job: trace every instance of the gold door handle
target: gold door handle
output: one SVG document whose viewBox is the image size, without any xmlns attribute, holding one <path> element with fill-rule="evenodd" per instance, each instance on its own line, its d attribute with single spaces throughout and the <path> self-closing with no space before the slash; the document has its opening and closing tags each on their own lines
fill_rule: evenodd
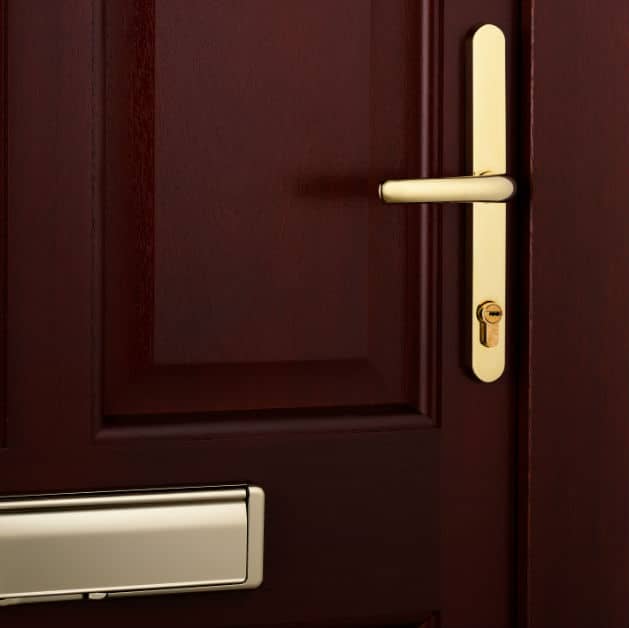
<svg viewBox="0 0 629 628">
<path fill-rule="evenodd" d="M 382 201 L 386 203 L 420 203 L 503 202 L 512 197 L 515 192 L 515 184 L 512 179 L 503 175 L 498 176 L 470 176 L 443 178 L 400 180 L 392 180 L 382 183 L 379 188 L 379 194 Z"/>
<path fill-rule="evenodd" d="M 505 38 L 503 33 L 496 25 L 486 24 L 476 30 L 472 39 L 471 79 L 472 169 L 471 176 L 447 178 L 387 181 L 380 185 L 379 196 L 385 203 L 419 203 L 464 202 L 472 203 L 471 254 L 471 299 L 467 307 L 466 317 L 471 328 L 471 366 L 475 375 L 483 382 L 494 382 L 504 372 L 506 335 L 506 202 L 515 192 L 515 184 L 506 174 L 506 77 Z"/>
</svg>

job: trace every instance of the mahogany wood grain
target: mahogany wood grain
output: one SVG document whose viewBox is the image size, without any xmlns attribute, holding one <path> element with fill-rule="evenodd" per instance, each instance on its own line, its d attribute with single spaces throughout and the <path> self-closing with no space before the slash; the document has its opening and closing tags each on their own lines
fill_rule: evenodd
<svg viewBox="0 0 629 628">
<path fill-rule="evenodd" d="M 531 329 L 527 400 L 528 428 L 523 446 L 528 456 L 528 472 L 524 478 L 528 498 L 526 538 L 525 594 L 522 625 L 534 628 L 625 628 L 629 623 L 629 357 L 629 247 L 626 240 L 629 233 L 629 83 L 627 79 L 629 6 L 626 2 L 586 0 L 577 4 L 562 0 L 526 3 L 533 43 L 530 60 L 527 96 L 530 127 L 530 159 L 527 165 L 531 199 L 530 294 L 529 316 Z"/>
<path fill-rule="evenodd" d="M 516 388 L 519 325 L 516 314 L 509 323 L 506 373 L 495 385 L 480 385 L 469 376 L 467 369 L 467 320 L 461 316 L 466 304 L 465 209 L 462 205 L 441 208 L 443 218 L 441 340 L 442 403 L 441 410 L 441 480 L 442 514 L 440 530 L 442 554 L 441 565 L 442 625 L 463 628 L 513 626 L 515 594 L 514 572 L 515 434 Z M 508 170 L 516 167 L 519 121 L 516 96 L 518 77 L 516 66 L 519 43 L 519 6 L 502 0 L 494 2 L 443 2 L 443 83 L 442 176 L 456 176 L 467 171 L 465 71 L 470 33 L 483 23 L 494 23 L 504 30 L 507 42 Z M 508 205 L 508 268 L 507 299 L 509 310 L 515 314 L 519 307 L 519 287 L 513 278 L 517 264 L 515 229 L 516 203 Z"/>
<path fill-rule="evenodd" d="M 187 3 L 184 11 L 177 5 L 141 0 L 106 3 L 106 150 L 123 158 L 106 162 L 105 207 L 105 415 L 242 411 L 274 408 L 397 405 L 402 411 L 427 409 L 434 350 L 430 324 L 419 321 L 417 276 L 422 278 L 427 303 L 435 303 L 434 216 L 417 221 L 416 210 L 379 205 L 376 185 L 384 176 L 411 176 L 419 160 L 417 138 L 420 103 L 408 95 L 418 92 L 420 52 L 437 46 L 436 33 L 428 29 L 419 48 L 419 4 L 410 0 L 376 1 L 359 6 L 349 1 L 317 5 L 276 0 L 271 11 L 242 3 Z M 325 40 L 326 56 L 317 48 Z M 217 29 L 208 41 L 207 28 Z"/>
<path fill-rule="evenodd" d="M 63 626 L 109 626 L 120 622 L 136 626 L 417 626 L 438 612 L 440 628 L 510 628 L 514 622 L 513 463 L 517 346 L 512 345 L 506 377 L 490 388 L 474 381 L 466 370 L 464 216 L 463 207 L 398 209 L 401 228 L 393 245 L 374 233 L 369 245 L 404 260 L 405 271 L 394 281 L 385 262 L 378 294 L 397 301 L 367 304 L 404 338 L 381 379 L 398 382 L 378 387 L 355 365 L 332 359 L 322 363 L 264 364 L 267 375 L 245 364 L 216 385 L 217 369 L 203 363 L 159 365 L 154 362 L 154 266 L 155 159 L 155 13 L 149 0 L 7 0 L 8 199 L 8 428 L 5 448 L 0 449 L 0 493 L 9 494 L 256 482 L 268 493 L 265 582 L 257 591 L 5 608 L 1 619 L 16 628 L 52 620 Z M 367 4 L 382 21 L 372 26 L 379 51 L 372 60 L 377 81 L 399 66 L 394 50 L 406 58 L 407 74 L 392 79 L 405 103 L 403 121 L 390 133 L 384 123 L 400 116 L 400 103 L 378 91 L 371 116 L 378 131 L 376 142 L 399 160 L 395 168 L 374 155 L 374 171 L 357 173 L 360 191 L 367 180 L 372 189 L 384 172 L 430 175 L 465 173 L 465 40 L 479 22 L 492 21 L 504 27 L 510 41 L 509 64 L 513 68 L 518 17 L 515 2 L 486 0 L 481 3 L 399 0 L 390 14 L 388 0 L 344 5 L 365 12 Z M 339 171 L 313 184 L 323 204 L 340 180 L 349 196 L 356 193 L 356 174 Z M 321 52 L 323 64 L 331 68 L 341 43 Z M 398 313 L 390 319 L 381 313 L 387 304 Z M 269 0 L 269 5 L 288 6 L 286 0 Z M 509 144 L 515 147 L 513 118 Z M 171 27 L 185 37 L 180 24 Z"/>
</svg>

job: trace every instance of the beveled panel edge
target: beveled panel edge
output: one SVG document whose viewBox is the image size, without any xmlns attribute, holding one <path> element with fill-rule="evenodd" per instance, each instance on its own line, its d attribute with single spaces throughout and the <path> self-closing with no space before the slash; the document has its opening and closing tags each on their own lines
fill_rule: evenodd
<svg viewBox="0 0 629 628">
<path fill-rule="evenodd" d="M 91 97 L 92 101 L 91 114 L 91 220 L 92 224 L 91 237 L 91 283 L 90 287 L 91 327 L 90 332 L 91 376 L 90 380 L 91 418 L 91 433 L 96 434 L 102 421 L 103 410 L 104 338 L 103 328 L 104 306 L 104 289 L 103 268 L 104 264 L 103 225 L 103 215 L 105 207 L 104 191 L 105 185 L 105 120 L 106 108 L 105 75 L 104 0 L 91 0 L 92 17 L 91 30 Z"/>
<path fill-rule="evenodd" d="M 422 429 L 439 426 L 441 407 L 441 327 L 439 322 L 442 282 L 441 214 L 428 204 L 409 209 L 409 224 L 415 224 L 419 230 L 419 244 L 415 259 L 409 261 L 409 287 L 417 277 L 424 277 L 423 281 L 416 282 L 417 309 L 415 319 L 407 315 L 407 326 L 417 337 L 415 345 L 408 343 L 406 351 L 412 351 L 417 364 L 414 381 L 413 410 L 407 414 L 399 412 L 390 417 L 390 429 Z M 419 85 L 420 95 L 418 131 L 414 148 L 419 176 L 425 177 L 442 174 L 442 150 L 441 139 L 443 100 L 443 0 L 428 0 L 419 4 L 416 15 L 419 21 Z M 95 198 L 94 307 L 93 326 L 94 352 L 94 405 L 93 436 L 95 441 L 130 438 L 154 438 L 167 437 L 230 436 L 241 435 L 246 428 L 238 423 L 233 430 L 215 429 L 210 422 L 193 426 L 174 423 L 179 413 L 160 415 L 161 422 L 168 415 L 173 421 L 165 431 L 164 425 L 110 426 L 103 405 L 104 346 L 103 297 L 103 256 L 101 215 L 104 208 L 104 188 L 97 180 Z M 155 0 L 133 0 L 134 20 L 141 35 L 135 42 L 135 53 L 142 65 L 132 76 L 141 86 L 142 98 L 133 105 L 138 110 L 142 110 L 142 103 L 154 97 L 154 82 L 150 80 L 147 68 L 154 68 L 155 48 L 148 43 L 155 38 Z M 94 93 L 95 128 L 101 130 L 106 116 L 106 91 L 103 86 L 107 73 L 105 8 L 103 0 L 92 0 L 95 8 L 94 45 L 94 72 L 102 79 Z M 146 176 L 136 182 L 137 198 L 134 208 L 144 231 L 153 229 L 154 189 L 145 183 L 155 175 Z M 367 431 L 386 429 L 382 424 L 374 428 L 374 418 L 369 414 L 353 417 L 352 421 L 344 421 L 339 407 L 340 425 L 330 431 Z M 144 334 L 136 340 L 144 356 L 152 353 L 152 334 Z M 292 432 L 295 426 L 286 430 L 269 421 L 251 433 Z M 135 148 L 136 158 L 155 152 L 151 141 L 143 134 L 144 144 Z M 152 267 L 154 254 L 151 243 L 142 238 L 145 247 L 143 258 L 148 267 Z M 104 140 L 96 130 L 94 136 L 94 150 L 103 160 Z M 153 301 L 153 286 L 143 285 L 143 298 Z M 154 127 L 154 115 L 150 120 L 143 116 L 140 125 L 145 129 Z M 316 432 L 318 421 L 305 418 L 305 428 Z M 95 178 L 106 171 L 106 163 L 96 163 Z M 152 321 L 146 320 L 141 329 L 152 329 Z M 143 315 L 150 318 L 153 314 L 145 309 Z M 149 415 L 138 415 L 143 419 Z"/>
<path fill-rule="evenodd" d="M 419 282 L 419 293 L 418 390 L 417 407 L 420 413 L 433 419 L 436 426 L 441 421 L 441 326 L 439 322 L 442 298 L 442 212 L 433 205 L 425 204 L 416 207 L 411 206 L 408 211 L 419 215 L 420 238 L 418 274 L 425 279 Z M 428 0 L 421 3 L 420 16 L 420 64 L 419 155 L 417 176 L 423 178 L 442 176 L 443 80 L 443 0 Z"/>
<path fill-rule="evenodd" d="M 161 422 L 129 423 L 118 425 L 105 424 L 97 433 L 95 438 L 96 444 L 106 444 L 112 441 L 129 440 L 190 439 L 212 439 L 241 438 L 245 435 L 252 436 L 303 434 L 303 433 L 324 434 L 330 433 L 339 434 L 390 431 L 430 430 L 436 427 L 435 418 L 414 412 L 403 413 L 399 411 L 394 413 L 372 414 L 335 414 L 304 416 L 286 414 L 276 418 L 267 417 L 256 420 L 253 425 L 250 418 L 234 418 L 227 420 L 212 420 L 208 417 L 197 421 L 185 420 L 185 417 L 164 422 L 164 417 L 160 417 Z M 167 415 L 169 419 L 179 415 Z"/>
<path fill-rule="evenodd" d="M 7 397 L 7 355 L 6 351 L 7 339 L 7 245 L 8 183 L 8 77 L 7 65 L 8 53 L 8 0 L 0 0 L 0 448 L 7 447 L 7 414 L 6 409 Z"/>
</svg>

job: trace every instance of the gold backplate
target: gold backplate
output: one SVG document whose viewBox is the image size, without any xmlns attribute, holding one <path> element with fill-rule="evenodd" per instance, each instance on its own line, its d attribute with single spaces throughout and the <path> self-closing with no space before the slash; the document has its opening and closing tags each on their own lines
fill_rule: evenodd
<svg viewBox="0 0 629 628">
<path fill-rule="evenodd" d="M 508 314 L 506 300 L 506 203 L 477 202 L 472 204 L 471 237 L 471 302 L 469 306 L 469 319 L 472 331 L 471 338 L 472 371 L 481 381 L 490 382 L 497 380 L 503 374 L 505 363 L 506 322 Z M 503 32 L 494 25 L 486 24 L 475 32 L 472 39 L 471 88 L 472 112 L 471 118 L 472 132 L 472 167 L 474 176 L 501 175 L 506 172 L 506 89 L 505 38 Z M 487 347 L 481 343 L 481 325 L 477 316 L 477 308 L 486 301 L 493 301 L 501 306 L 503 312 L 497 346 Z"/>
</svg>

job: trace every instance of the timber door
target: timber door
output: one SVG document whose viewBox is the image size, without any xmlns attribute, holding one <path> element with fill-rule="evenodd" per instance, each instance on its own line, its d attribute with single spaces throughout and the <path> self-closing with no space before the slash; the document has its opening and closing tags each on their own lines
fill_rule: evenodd
<svg viewBox="0 0 629 628">
<path fill-rule="evenodd" d="M 497 24 L 506 35 L 508 172 L 514 173 L 516 148 L 515 51 L 519 43 L 518 2 L 493 0 L 3 0 L 2 34 L 6 54 L 3 81 L 4 182 L 3 295 L 5 306 L 2 360 L 6 383 L 0 437 L 0 492 L 3 496 L 237 485 L 262 487 L 266 497 L 263 584 L 257 589 L 10 606 L 0 609 L 1 625 L 18 628 L 50 622 L 67 627 L 388 626 L 511 627 L 515 611 L 515 522 L 516 315 L 506 318 L 506 370 L 498 382 L 480 383 L 468 368 L 466 205 L 382 204 L 377 193 L 382 180 L 466 175 L 466 64 L 468 39 L 482 23 Z M 513 257 L 509 257 L 507 309 L 517 312 Z"/>
</svg>

